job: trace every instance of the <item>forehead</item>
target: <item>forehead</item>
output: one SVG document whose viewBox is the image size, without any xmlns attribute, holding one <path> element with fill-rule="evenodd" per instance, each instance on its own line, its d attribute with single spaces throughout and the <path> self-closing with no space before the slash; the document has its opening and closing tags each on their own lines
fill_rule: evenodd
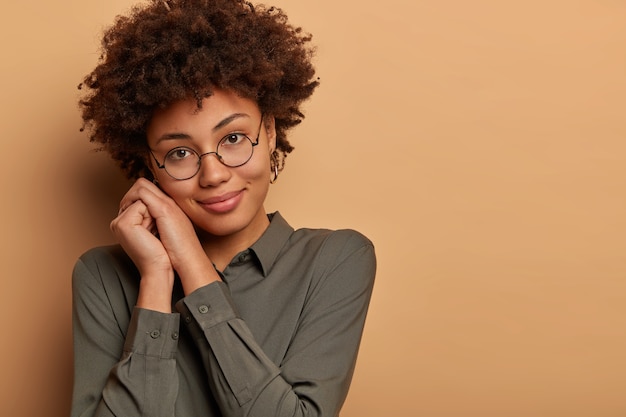
<svg viewBox="0 0 626 417">
<path fill-rule="evenodd" d="M 231 91 L 215 89 L 212 95 L 202 100 L 202 105 L 200 109 L 196 100 L 192 98 L 175 102 L 162 109 L 157 109 L 154 113 L 148 126 L 147 133 L 149 143 L 164 134 L 179 133 L 192 134 L 196 131 L 206 132 L 212 130 L 225 120 L 235 114 L 239 114 L 242 119 L 254 119 L 261 113 L 255 101 L 242 97 Z"/>
</svg>

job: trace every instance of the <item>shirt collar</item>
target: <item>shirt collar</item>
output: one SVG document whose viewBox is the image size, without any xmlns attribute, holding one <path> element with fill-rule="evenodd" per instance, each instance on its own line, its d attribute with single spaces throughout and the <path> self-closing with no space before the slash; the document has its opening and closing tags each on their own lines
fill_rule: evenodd
<svg viewBox="0 0 626 417">
<path fill-rule="evenodd" d="M 294 231 L 294 230 L 286 221 L 278 211 L 269 215 L 270 224 L 262 235 L 250 248 L 255 254 L 261 266 L 264 277 L 267 277 L 280 253 Z"/>
</svg>

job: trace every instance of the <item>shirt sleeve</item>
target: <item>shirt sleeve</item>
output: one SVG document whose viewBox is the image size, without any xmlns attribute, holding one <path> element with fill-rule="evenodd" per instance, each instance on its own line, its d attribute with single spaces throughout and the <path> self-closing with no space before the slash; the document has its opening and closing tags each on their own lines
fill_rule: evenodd
<svg viewBox="0 0 626 417">
<path fill-rule="evenodd" d="M 302 311 L 297 331 L 282 363 L 276 365 L 267 357 L 238 313 L 227 286 L 222 282 L 215 282 L 199 289 L 178 302 L 176 306 L 201 353 L 211 388 L 224 417 L 305 417 L 337 416 L 345 399 L 353 372 L 373 285 L 375 270 L 375 258 L 373 246 L 368 240 L 354 232 L 346 233 L 335 232 L 323 248 L 314 268 L 315 279 Z"/>
<path fill-rule="evenodd" d="M 168 314 L 137 308 L 132 311 L 127 332 L 118 321 L 112 305 L 114 299 L 125 301 L 123 293 L 117 293 L 106 287 L 97 265 L 89 266 L 80 259 L 75 266 L 73 277 L 73 326 L 74 348 L 74 386 L 71 417 L 121 417 L 149 415 L 157 417 L 174 416 L 174 406 L 178 389 L 178 381 L 174 356 L 177 349 L 179 314 Z"/>
</svg>

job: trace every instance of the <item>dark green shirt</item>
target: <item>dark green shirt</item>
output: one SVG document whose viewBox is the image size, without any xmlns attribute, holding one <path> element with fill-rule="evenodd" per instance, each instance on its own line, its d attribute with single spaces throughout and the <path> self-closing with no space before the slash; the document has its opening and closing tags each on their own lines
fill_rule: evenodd
<svg viewBox="0 0 626 417">
<path fill-rule="evenodd" d="M 178 281 L 174 290 L 173 313 L 167 314 L 135 307 L 140 277 L 133 263 L 119 246 L 100 247 L 88 251 L 77 261 L 73 276 L 73 317 L 75 368 L 72 416 L 158 417 L 163 416 L 193 417 L 230 416 L 264 417 L 281 416 L 337 416 L 348 392 L 374 281 L 375 257 L 372 243 L 358 232 L 347 230 L 292 229 L 277 212 L 270 216 L 271 224 L 257 242 L 236 256 L 221 274 L 223 281 L 210 284 L 185 297 Z"/>
</svg>

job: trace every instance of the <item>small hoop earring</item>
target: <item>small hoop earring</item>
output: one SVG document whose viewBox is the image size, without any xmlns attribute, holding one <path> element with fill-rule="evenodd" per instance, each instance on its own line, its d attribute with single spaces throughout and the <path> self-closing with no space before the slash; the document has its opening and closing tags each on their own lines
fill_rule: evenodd
<svg viewBox="0 0 626 417">
<path fill-rule="evenodd" d="M 276 156 L 273 152 L 270 157 L 271 170 L 273 171 L 273 178 L 270 179 L 270 184 L 274 184 L 276 181 L 278 177 L 279 173 L 278 168 L 278 164 L 276 160 Z"/>
</svg>

